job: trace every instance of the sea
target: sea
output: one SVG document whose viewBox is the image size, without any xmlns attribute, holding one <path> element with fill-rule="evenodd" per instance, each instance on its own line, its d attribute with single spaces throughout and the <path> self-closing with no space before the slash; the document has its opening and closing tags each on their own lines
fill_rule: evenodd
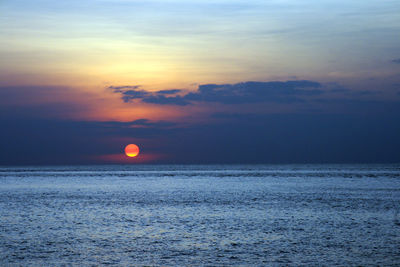
<svg viewBox="0 0 400 267">
<path fill-rule="evenodd" d="M 0 266 L 246 266 L 400 266 L 400 165 L 326 165 L 124 165 L 13 167 L 0 167 Z"/>
</svg>

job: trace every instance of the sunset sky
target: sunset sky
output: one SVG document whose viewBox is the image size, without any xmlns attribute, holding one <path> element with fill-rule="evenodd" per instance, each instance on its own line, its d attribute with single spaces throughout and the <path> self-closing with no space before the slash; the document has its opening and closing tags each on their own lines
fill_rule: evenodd
<svg viewBox="0 0 400 267">
<path fill-rule="evenodd" d="M 162 163 L 366 163 L 400 162 L 400 0 L 303 0 L 213 0 L 83 0 L 56 1 L 0 0 L 0 147 L 0 165 L 19 164 Z M 124 148 L 129 143 L 140 145 L 140 155 L 135 158 L 125 157 Z"/>
</svg>

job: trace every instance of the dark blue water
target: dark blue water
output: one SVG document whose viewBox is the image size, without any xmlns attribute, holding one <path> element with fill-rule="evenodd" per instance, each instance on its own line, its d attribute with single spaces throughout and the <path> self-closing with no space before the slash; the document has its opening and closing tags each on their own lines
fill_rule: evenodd
<svg viewBox="0 0 400 267">
<path fill-rule="evenodd" d="M 155 265 L 172 266 L 176 265 L 211 266 L 242 265 L 248 266 L 283 265 L 400 265 L 400 165 L 295 165 L 275 166 L 269 165 L 239 166 L 93 166 L 71 167 L 0 167 L 0 265 L 34 266 L 45 265 Z"/>
</svg>

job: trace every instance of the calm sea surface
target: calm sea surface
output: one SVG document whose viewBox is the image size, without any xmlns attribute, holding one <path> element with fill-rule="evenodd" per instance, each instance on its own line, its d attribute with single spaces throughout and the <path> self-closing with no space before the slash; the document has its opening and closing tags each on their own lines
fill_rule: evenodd
<svg viewBox="0 0 400 267">
<path fill-rule="evenodd" d="M 215 266 L 315 265 L 400 265 L 400 165 L 228 165 L 200 166 L 159 165 L 153 166 L 11 167 L 0 167 L 0 266 L 85 265 Z"/>
</svg>

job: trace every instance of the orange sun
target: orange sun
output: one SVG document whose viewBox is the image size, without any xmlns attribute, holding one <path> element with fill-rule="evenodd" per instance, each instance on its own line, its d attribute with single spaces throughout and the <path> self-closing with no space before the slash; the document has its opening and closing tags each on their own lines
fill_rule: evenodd
<svg viewBox="0 0 400 267">
<path fill-rule="evenodd" d="M 134 157 L 138 156 L 139 152 L 139 147 L 135 144 L 130 144 L 125 147 L 125 154 L 129 157 Z"/>
</svg>

